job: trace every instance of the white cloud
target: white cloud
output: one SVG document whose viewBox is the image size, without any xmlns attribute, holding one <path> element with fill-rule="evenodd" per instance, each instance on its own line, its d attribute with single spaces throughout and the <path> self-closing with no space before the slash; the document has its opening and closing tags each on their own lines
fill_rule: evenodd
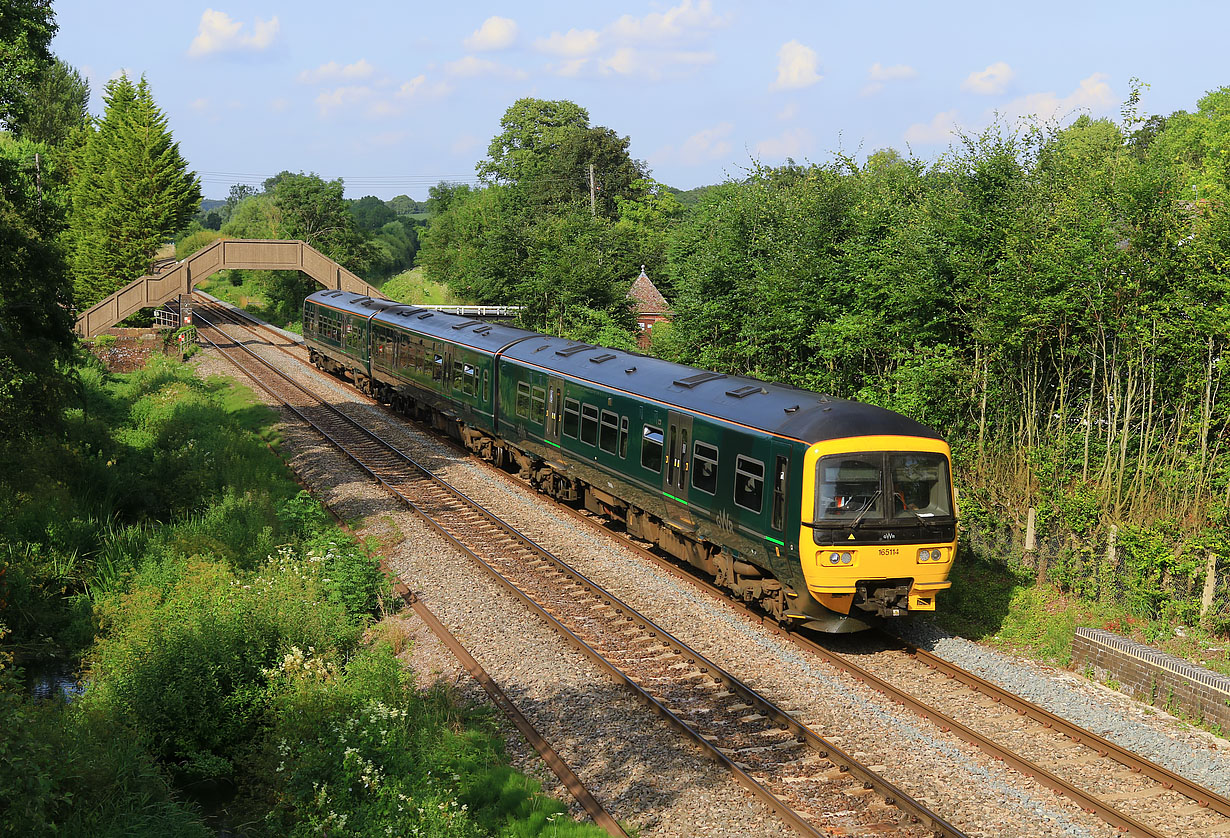
<svg viewBox="0 0 1230 838">
<path fill-rule="evenodd" d="M 911 66 L 902 64 L 885 66 L 876 61 L 869 70 L 869 78 L 873 81 L 883 82 L 909 79 L 917 76 L 917 71 Z"/>
<path fill-rule="evenodd" d="M 343 85 L 332 89 L 323 91 L 316 97 L 315 102 L 319 107 L 321 115 L 325 116 L 335 109 L 350 107 L 362 104 L 370 100 L 374 92 L 368 85 Z"/>
<path fill-rule="evenodd" d="M 518 25 L 511 19 L 498 16 L 493 16 L 486 19 L 479 29 L 474 32 L 468 37 L 463 42 L 467 49 L 478 51 L 499 50 L 510 46 L 515 42 L 518 32 Z"/>
<path fill-rule="evenodd" d="M 547 65 L 545 69 L 553 74 L 564 77 L 577 77 L 581 72 L 590 62 L 590 58 L 579 58 L 561 62 L 563 63 L 552 65 Z"/>
<path fill-rule="evenodd" d="M 290 100 L 283 97 L 279 97 L 269 101 L 269 108 L 275 112 L 284 112 L 289 110 L 291 106 Z"/>
<path fill-rule="evenodd" d="M 714 14 L 711 0 L 700 0 L 694 4 L 691 0 L 683 0 L 680 4 L 661 13 L 651 13 L 641 18 L 625 15 L 616 20 L 610 27 L 611 33 L 617 38 L 638 43 L 675 40 L 687 37 L 726 25 L 727 19 Z"/>
<path fill-rule="evenodd" d="M 187 53 L 191 56 L 199 57 L 219 52 L 246 50 L 260 51 L 270 46 L 279 29 L 279 21 L 276 16 L 267 21 L 258 18 L 253 21 L 250 35 L 243 32 L 245 24 L 241 21 L 233 20 L 224 12 L 206 9 L 199 22 L 198 33 L 191 43 Z"/>
<path fill-rule="evenodd" d="M 956 126 L 957 111 L 955 109 L 939 113 L 928 123 L 913 123 L 906 131 L 904 137 L 907 142 L 916 143 L 934 143 L 946 141 L 950 139 Z"/>
<path fill-rule="evenodd" d="M 349 65 L 341 65 L 334 61 L 330 61 L 312 70 L 303 70 L 298 77 L 298 81 L 302 83 L 313 84 L 325 81 L 340 80 L 354 80 L 369 77 L 374 70 L 373 66 L 363 58 Z"/>
<path fill-rule="evenodd" d="M 1010 116 L 1023 117 L 1032 116 L 1043 120 L 1060 119 L 1078 111 L 1098 112 L 1115 105 L 1116 99 L 1108 83 L 1109 76 L 1104 73 L 1096 73 L 1079 82 L 1078 88 L 1066 96 L 1060 97 L 1053 92 L 1034 93 L 1015 99 L 1002 108 L 1002 112 Z"/>
<path fill-rule="evenodd" d="M 822 77 L 818 72 L 819 59 L 815 51 L 794 39 L 782 45 L 778 52 L 778 74 L 776 82 L 772 85 L 772 89 L 796 89 L 810 86 L 820 81 Z"/>
<path fill-rule="evenodd" d="M 781 159 L 788 157 L 796 158 L 804 156 L 812 145 L 812 134 L 804 128 L 796 128 L 786 131 L 780 136 L 763 140 L 755 145 L 754 151 L 757 158 Z"/>
<path fill-rule="evenodd" d="M 792 120 L 797 116 L 799 108 L 797 103 L 791 102 L 786 105 L 777 115 L 778 120 L 788 121 Z"/>
<path fill-rule="evenodd" d="M 523 79 L 528 76 L 525 71 L 473 56 L 465 56 L 463 58 L 445 65 L 445 69 L 450 75 L 461 77 L 495 76 L 510 79 Z"/>
<path fill-rule="evenodd" d="M 208 110 L 210 106 L 210 102 L 209 99 L 201 97 L 193 100 L 190 104 L 190 109 L 200 112 L 204 112 Z"/>
<path fill-rule="evenodd" d="M 914 68 L 907 65 L 893 65 L 885 67 L 878 62 L 871 66 L 868 76 L 870 80 L 860 91 L 860 95 L 865 96 L 873 95 L 883 90 L 888 82 L 897 81 L 913 78 L 917 76 L 917 72 Z"/>
<path fill-rule="evenodd" d="M 443 82 L 431 82 L 425 75 L 421 74 L 400 85 L 394 95 L 395 99 L 406 99 L 441 96 L 445 95 L 452 90 L 451 86 Z"/>
<path fill-rule="evenodd" d="M 112 74 L 108 77 L 107 81 L 113 81 L 125 76 L 131 80 L 135 78 L 134 72 L 129 68 L 121 67 L 112 72 Z"/>
<path fill-rule="evenodd" d="M 728 156 L 731 150 L 731 144 L 728 139 L 734 128 L 733 124 L 729 122 L 722 122 L 710 128 L 705 129 L 694 134 L 685 141 L 680 148 L 679 155 L 684 161 L 694 162 L 698 160 L 709 160 L 722 158 Z"/>
<path fill-rule="evenodd" d="M 536 39 L 533 46 L 539 51 L 570 58 L 576 58 L 590 55 L 600 47 L 600 35 L 596 30 L 588 29 L 583 30 L 571 29 L 565 33 L 553 32 L 549 37 Z"/>
<path fill-rule="evenodd" d="M 643 63 L 638 57 L 637 51 L 630 47 L 621 47 L 611 57 L 600 63 L 600 70 L 605 73 L 615 73 L 621 75 L 630 75 L 636 72 Z"/>
<path fill-rule="evenodd" d="M 971 73 L 962 84 L 961 89 L 981 95 L 991 95 L 1002 94 L 1015 76 L 1015 71 L 1005 62 L 1000 61 L 990 65 L 982 71 Z"/>
</svg>

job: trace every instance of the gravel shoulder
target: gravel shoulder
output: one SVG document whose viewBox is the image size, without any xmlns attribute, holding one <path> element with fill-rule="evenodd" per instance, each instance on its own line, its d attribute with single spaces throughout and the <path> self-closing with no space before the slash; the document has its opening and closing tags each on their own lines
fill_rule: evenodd
<svg viewBox="0 0 1230 838">
<path fill-rule="evenodd" d="M 611 540 L 574 521 L 557 516 L 529 490 L 366 403 L 347 385 L 304 368 L 292 372 L 347 412 L 376 420 L 388 438 L 542 544 L 778 703 L 974 835 L 1110 836 L 1118 833 L 1069 802 L 890 703 L 852 679 L 813 660 L 725 604 L 651 566 Z M 617 817 L 639 827 L 644 835 L 788 835 L 781 823 L 671 731 L 559 641 L 552 632 L 422 525 L 363 479 L 311 433 L 284 427 L 282 449 L 306 482 L 364 532 L 396 545 L 388 559 L 493 675 Z M 1190 764 L 1189 770 L 1167 763 L 1203 782 L 1226 777 L 1225 747 L 1198 731 L 1181 729 L 1155 710 L 1127 712 L 1135 702 L 1118 695 L 1098 696 L 1095 684 L 950 637 L 931 636 L 928 648 L 992 679 L 997 671 L 1007 687 L 1068 716 L 1069 693 L 1080 693 L 1091 717 L 1072 720 L 1105 735 L 1117 724 Z M 413 659 L 463 684 L 469 676 L 417 651 Z M 233 367 L 205 352 L 201 372 L 234 375 Z M 529 748 L 509 726 L 510 751 Z M 269 349 L 263 356 L 286 369 L 286 356 Z"/>
</svg>

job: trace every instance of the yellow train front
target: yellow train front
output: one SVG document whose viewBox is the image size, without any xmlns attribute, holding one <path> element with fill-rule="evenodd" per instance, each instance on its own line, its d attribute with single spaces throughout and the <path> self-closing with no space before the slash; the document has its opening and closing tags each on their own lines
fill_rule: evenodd
<svg viewBox="0 0 1230 838">
<path fill-rule="evenodd" d="M 948 577 L 956 550 L 956 522 L 948 445 L 939 439 L 919 436 L 874 435 L 841 437 L 809 445 L 804 460 L 798 558 L 809 595 L 823 610 L 806 607 L 796 618 L 824 631 L 854 631 L 865 627 L 867 618 L 895 618 L 914 612 L 935 610 L 937 593 L 951 586 Z"/>
</svg>

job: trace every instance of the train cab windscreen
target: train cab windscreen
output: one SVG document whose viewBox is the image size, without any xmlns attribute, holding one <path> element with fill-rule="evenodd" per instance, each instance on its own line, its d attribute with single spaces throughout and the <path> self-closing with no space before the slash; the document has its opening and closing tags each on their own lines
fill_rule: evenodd
<svg viewBox="0 0 1230 838">
<path fill-rule="evenodd" d="M 848 527 L 866 522 L 881 526 L 887 523 L 913 523 L 952 518 L 952 498 L 947 459 L 940 454 L 917 452 L 873 452 L 824 456 L 817 465 L 815 524 Z"/>
</svg>

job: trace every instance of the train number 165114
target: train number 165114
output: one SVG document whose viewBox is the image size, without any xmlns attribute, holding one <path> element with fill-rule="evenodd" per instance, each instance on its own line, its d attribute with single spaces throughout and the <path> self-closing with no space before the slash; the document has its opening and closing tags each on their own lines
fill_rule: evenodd
<svg viewBox="0 0 1230 838">
<path fill-rule="evenodd" d="M 901 548 L 891 547 L 880 547 L 878 553 L 882 556 L 894 556 L 899 554 Z"/>
</svg>

